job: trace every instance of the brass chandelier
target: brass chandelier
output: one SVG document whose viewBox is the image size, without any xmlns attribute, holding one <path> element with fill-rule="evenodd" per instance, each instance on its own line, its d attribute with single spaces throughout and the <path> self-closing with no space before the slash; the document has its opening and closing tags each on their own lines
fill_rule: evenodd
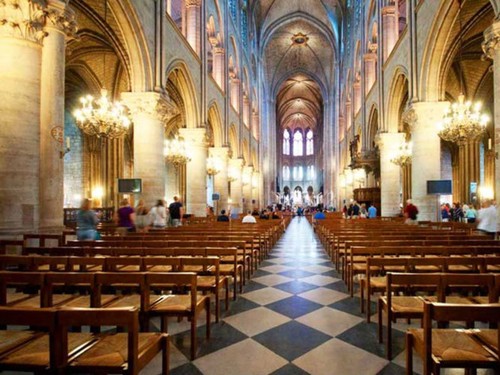
<svg viewBox="0 0 500 375">
<path fill-rule="evenodd" d="M 109 102 L 107 95 L 107 90 L 102 89 L 100 98 L 96 100 L 90 95 L 81 98 L 80 100 L 82 107 L 74 112 L 75 119 L 78 126 L 83 132 L 91 136 L 95 136 L 105 138 L 118 138 L 127 132 L 130 126 L 130 121 L 123 106 L 120 102 Z"/>
<path fill-rule="evenodd" d="M 173 139 L 169 140 L 165 140 L 164 145 L 164 155 L 167 162 L 172 164 L 176 167 L 186 164 L 191 160 L 187 152 L 186 143 L 184 139 L 180 138 L 176 135 Z"/>
<path fill-rule="evenodd" d="M 459 4 L 459 33 L 460 31 L 459 59 L 458 66 L 461 91 L 457 102 L 450 104 L 443 117 L 443 121 L 438 124 L 438 136 L 445 141 L 458 144 L 464 144 L 468 141 L 478 139 L 483 133 L 489 121 L 488 116 L 481 113 L 481 102 L 474 103 L 465 100 L 463 76 L 461 71 L 462 51 L 463 42 L 462 21 L 461 15 L 462 11 L 462 0 L 458 0 Z"/>
<path fill-rule="evenodd" d="M 404 142 L 399 148 L 397 152 L 394 156 L 394 157 L 390 159 L 390 162 L 397 165 L 401 167 L 403 167 L 408 164 L 411 163 L 412 153 L 412 146 L 411 142 Z"/>
</svg>

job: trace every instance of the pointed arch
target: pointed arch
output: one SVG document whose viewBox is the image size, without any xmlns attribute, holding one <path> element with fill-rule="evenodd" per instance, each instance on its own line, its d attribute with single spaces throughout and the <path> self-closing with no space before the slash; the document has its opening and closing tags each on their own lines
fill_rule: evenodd
<svg viewBox="0 0 500 375">
<path fill-rule="evenodd" d="M 388 98 L 387 107 L 386 124 L 385 129 L 389 132 L 397 132 L 399 131 L 402 112 L 402 108 L 406 107 L 408 100 L 409 85 L 407 71 L 401 66 L 396 68 L 391 84 Z"/>
<path fill-rule="evenodd" d="M 222 123 L 220 111 L 216 102 L 210 105 L 207 118 L 213 132 L 213 139 L 214 147 L 222 147 L 223 132 Z"/>
</svg>

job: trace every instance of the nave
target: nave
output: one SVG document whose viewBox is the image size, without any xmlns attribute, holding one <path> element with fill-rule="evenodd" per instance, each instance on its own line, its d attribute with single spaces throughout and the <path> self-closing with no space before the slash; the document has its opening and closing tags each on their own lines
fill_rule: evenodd
<svg viewBox="0 0 500 375">
<path fill-rule="evenodd" d="M 172 375 L 189 374 L 263 374 L 319 374 L 341 375 L 346 374 L 405 374 L 404 331 L 393 330 L 395 359 L 391 362 L 385 360 L 384 345 L 377 342 L 376 323 L 366 324 L 359 309 L 359 298 L 349 296 L 345 285 L 332 264 L 308 221 L 304 218 L 294 218 L 268 258 L 262 263 L 244 288 L 244 293 L 233 302 L 220 323 L 212 325 L 212 334 L 209 342 L 204 339 L 204 327 L 198 328 L 199 346 L 198 357 L 193 362 L 189 362 L 189 324 L 185 321 L 180 325 L 173 325 L 170 331 L 172 344 L 170 369 Z M 158 356 L 142 373 L 147 374 L 160 374 L 161 361 Z M 420 370 L 417 362 L 414 368 Z"/>
</svg>

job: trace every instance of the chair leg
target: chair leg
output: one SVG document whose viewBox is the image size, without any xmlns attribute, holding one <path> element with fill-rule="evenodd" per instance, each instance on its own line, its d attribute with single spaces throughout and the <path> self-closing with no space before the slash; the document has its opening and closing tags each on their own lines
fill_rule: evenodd
<svg viewBox="0 0 500 375">
<path fill-rule="evenodd" d="M 387 332 L 386 345 L 386 358 L 389 360 L 393 359 L 392 358 L 392 318 L 389 310 L 388 308 L 387 315 L 387 324 L 386 328 Z"/>
<path fill-rule="evenodd" d="M 207 299 L 206 308 L 206 338 L 209 339 L 210 337 L 210 301 L 211 300 Z"/>
<path fill-rule="evenodd" d="M 168 316 L 164 315 L 162 315 L 161 318 L 161 332 L 168 333 Z"/>
<path fill-rule="evenodd" d="M 163 338 L 162 351 L 162 375 L 168 375 L 169 373 L 170 357 L 170 339 L 167 335 Z"/>
<path fill-rule="evenodd" d="M 413 375 L 413 337 L 411 333 L 407 332 L 406 335 L 406 375 Z"/>
<path fill-rule="evenodd" d="M 380 299 L 378 301 L 378 339 L 379 343 L 382 343 L 383 341 L 383 318 L 382 316 L 383 312 L 382 303 Z"/>
<path fill-rule="evenodd" d="M 196 325 L 197 321 L 196 311 L 194 315 L 194 316 L 191 317 L 191 361 L 195 360 L 196 356 L 197 348 L 197 338 L 196 334 L 197 324 Z M 208 310 L 209 312 L 209 307 Z"/>
<path fill-rule="evenodd" d="M 216 323 L 220 322 L 219 321 L 220 313 L 220 302 L 219 295 L 219 291 L 216 287 L 215 294 L 215 307 Z M 210 298 L 210 296 L 207 297 Z"/>
<path fill-rule="evenodd" d="M 363 313 L 365 312 L 364 299 L 364 279 L 361 279 L 360 282 L 360 307 L 361 313 Z"/>
<path fill-rule="evenodd" d="M 229 307 L 229 277 L 226 277 L 225 282 L 225 311 L 228 311 Z"/>
</svg>

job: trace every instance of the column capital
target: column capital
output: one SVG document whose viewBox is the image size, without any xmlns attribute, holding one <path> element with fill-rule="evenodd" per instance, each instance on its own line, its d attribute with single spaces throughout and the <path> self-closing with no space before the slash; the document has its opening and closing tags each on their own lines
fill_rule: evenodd
<svg viewBox="0 0 500 375">
<path fill-rule="evenodd" d="M 74 38 L 78 30 L 74 12 L 65 1 L 57 0 L 49 0 L 46 8 L 44 12 L 46 19 L 46 23 L 45 27 L 47 31 L 55 30 L 60 32 L 64 34 L 69 38 Z"/>
<path fill-rule="evenodd" d="M 500 20 L 496 20 L 492 25 L 485 30 L 483 34 L 485 39 L 482 43 L 482 48 L 486 57 L 493 59 L 494 55 L 496 49 L 500 48 Z"/>
<path fill-rule="evenodd" d="M 0 1 L 0 37 L 5 37 L 24 40 L 40 44 L 42 43 L 43 39 L 47 34 L 44 30 L 46 20 L 44 7 L 46 2 L 40 0 L 20 0 L 16 1 Z"/>
<path fill-rule="evenodd" d="M 393 5 L 388 5 L 382 8 L 382 16 L 390 15 L 391 16 L 395 15 L 396 11 L 396 7 Z"/>
<path fill-rule="evenodd" d="M 208 143 L 206 137 L 207 133 L 205 128 L 180 128 L 179 131 L 180 136 L 184 138 L 188 146 L 202 147 L 206 147 Z"/>
<path fill-rule="evenodd" d="M 201 6 L 201 0 L 186 0 L 185 2 L 185 6 L 188 7 L 197 7 Z"/>
<path fill-rule="evenodd" d="M 376 53 L 372 52 L 368 52 L 370 53 L 365 53 L 363 57 L 365 61 L 376 61 L 377 57 Z"/>
<path fill-rule="evenodd" d="M 224 55 L 225 51 L 226 50 L 222 47 L 216 45 L 214 46 L 213 47 L 213 53 L 214 57 L 216 55 L 222 55 L 220 56 Z M 217 42 L 218 44 L 218 39 Z"/>
<path fill-rule="evenodd" d="M 209 155 L 211 156 L 218 157 L 226 163 L 229 158 L 229 147 L 210 147 L 209 150 Z"/>
<path fill-rule="evenodd" d="M 154 92 L 125 92 L 121 94 L 121 96 L 124 103 L 129 109 L 133 117 L 135 115 L 144 114 L 157 117 L 161 121 L 166 122 L 171 118 L 178 114 L 179 110 L 175 104 L 167 95 Z"/>
<path fill-rule="evenodd" d="M 412 133 L 417 130 L 424 130 L 422 129 L 430 130 L 434 129 L 437 135 L 437 123 L 441 121 L 450 103 L 446 101 L 440 101 L 438 102 L 414 102 L 407 108 L 403 114 L 403 121 L 408 123 L 409 126 Z"/>
</svg>

